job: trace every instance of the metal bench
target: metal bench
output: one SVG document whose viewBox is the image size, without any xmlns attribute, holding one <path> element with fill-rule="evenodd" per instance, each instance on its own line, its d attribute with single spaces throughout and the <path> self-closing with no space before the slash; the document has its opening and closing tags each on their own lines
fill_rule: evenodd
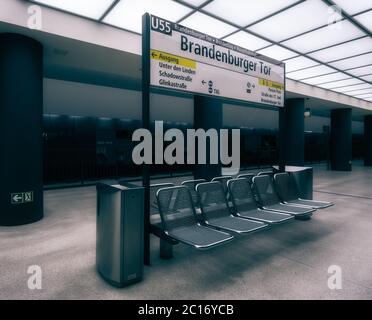
<svg viewBox="0 0 372 320">
<path fill-rule="evenodd" d="M 235 215 L 239 217 L 246 218 L 259 221 L 270 224 L 280 224 L 294 219 L 294 216 L 288 214 L 264 210 L 259 208 L 257 203 L 253 195 L 249 181 L 245 178 L 239 178 L 237 179 L 233 179 L 228 182 L 228 186 L 232 200 L 235 210 Z"/>
<path fill-rule="evenodd" d="M 227 203 L 227 202 L 223 188 L 220 182 L 215 181 L 209 182 L 198 184 L 196 188 L 197 194 L 198 194 L 204 221 L 204 224 L 222 230 L 239 234 L 247 234 L 266 228 L 268 225 L 262 222 L 242 218 L 232 215 Z"/>
<path fill-rule="evenodd" d="M 185 186 L 179 186 L 175 187 L 163 188 L 157 191 L 157 199 L 164 231 L 166 235 L 175 240 L 190 246 L 196 249 L 203 250 L 217 246 L 232 240 L 233 236 L 228 233 L 216 230 L 200 224 L 197 220 L 195 210 L 189 189 Z"/>
<path fill-rule="evenodd" d="M 321 209 L 329 207 L 334 204 L 330 202 L 311 200 L 303 199 L 300 198 L 296 183 L 291 175 L 285 172 L 286 173 L 278 173 L 274 175 L 274 183 L 280 199 L 286 204 L 310 207 L 316 209 Z"/>
<path fill-rule="evenodd" d="M 297 218 L 309 218 L 315 210 L 314 208 L 295 206 L 291 205 L 282 203 L 278 196 L 276 192 L 271 178 L 267 175 L 260 176 L 255 176 L 253 179 L 253 185 L 252 183 L 254 193 L 256 194 L 259 200 L 260 207 L 266 210 L 278 212 L 285 213 L 293 215 Z"/>
</svg>

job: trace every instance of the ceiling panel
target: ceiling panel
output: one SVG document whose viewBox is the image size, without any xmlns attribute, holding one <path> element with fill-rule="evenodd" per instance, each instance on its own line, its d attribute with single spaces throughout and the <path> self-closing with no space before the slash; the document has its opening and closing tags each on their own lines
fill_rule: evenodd
<svg viewBox="0 0 372 320">
<path fill-rule="evenodd" d="M 327 24 L 329 17 L 328 7 L 322 0 L 308 0 L 292 8 L 267 19 L 248 28 L 249 29 L 270 39 L 276 41 L 281 41 L 285 39 Z"/>
<path fill-rule="evenodd" d="M 309 52 L 323 48 L 360 37 L 365 35 L 364 33 L 349 22 L 344 20 L 345 21 L 340 22 L 342 27 L 342 32 L 337 28 L 326 26 L 316 30 L 294 38 L 290 40 L 283 42 L 283 44 L 291 48 L 296 49 L 304 53 Z"/>
<path fill-rule="evenodd" d="M 367 81 L 372 82 L 372 75 L 368 75 L 366 76 L 362 76 L 361 79 L 363 79 Z"/>
<path fill-rule="evenodd" d="M 298 1 L 299 0 L 283 0 L 279 1 L 275 0 L 256 1 L 238 0 L 231 1 L 221 0 L 215 0 L 210 3 L 202 9 L 224 19 L 231 21 L 238 25 L 242 27 L 246 26 L 251 23 L 255 22 L 288 6 Z"/>
<path fill-rule="evenodd" d="M 367 65 L 369 66 L 365 66 L 349 70 L 347 70 L 347 72 L 355 76 L 361 76 L 365 75 L 370 74 L 372 73 L 372 65 Z"/>
<path fill-rule="evenodd" d="M 132 31 L 141 33 L 142 29 L 142 15 L 147 12 L 171 21 L 176 21 L 184 16 L 192 10 L 187 7 L 170 0 L 157 0 L 156 2 L 151 0 L 121 0 L 105 18 L 104 22 L 112 25 Z M 167 7 L 167 11 L 163 9 Z"/>
<path fill-rule="evenodd" d="M 357 95 L 352 95 L 355 97 L 360 98 L 358 99 L 372 98 L 372 90 L 370 93 L 359 95 L 361 94 Z"/>
<path fill-rule="evenodd" d="M 358 90 L 371 88 L 372 90 L 372 85 L 371 85 L 367 83 L 362 83 L 364 84 L 361 84 L 350 86 L 339 88 L 335 90 L 346 93 L 356 91 Z"/>
<path fill-rule="evenodd" d="M 286 72 L 289 72 L 318 65 L 318 63 L 313 60 L 302 56 L 298 56 L 298 57 L 293 58 L 286 60 L 285 59 L 286 68 Z"/>
<path fill-rule="evenodd" d="M 200 12 L 196 12 L 181 22 L 181 24 L 185 26 L 218 38 L 221 38 L 237 30 L 238 29 L 234 27 L 221 21 L 208 16 Z"/>
<path fill-rule="evenodd" d="M 267 56 L 281 61 L 287 59 L 291 58 L 292 57 L 297 56 L 299 55 L 290 50 L 288 50 L 277 45 L 274 45 L 267 48 L 260 50 L 256 51 L 259 53 Z"/>
<path fill-rule="evenodd" d="M 346 94 L 353 95 L 359 95 L 363 94 L 370 93 L 372 92 L 372 86 L 367 87 L 369 88 L 358 90 L 346 92 Z"/>
<path fill-rule="evenodd" d="M 369 37 L 364 37 L 364 38 L 352 41 L 342 44 L 326 49 L 311 53 L 308 55 L 321 61 L 326 62 L 333 61 L 365 53 L 372 52 L 372 39 Z"/>
<path fill-rule="evenodd" d="M 317 86 L 328 89 L 337 88 L 346 86 L 356 84 L 361 84 L 364 82 L 360 80 L 355 78 L 351 78 L 346 80 L 336 81 L 331 83 L 321 84 Z"/>
<path fill-rule="evenodd" d="M 345 79 L 351 78 L 351 77 L 339 72 L 336 72 L 331 74 L 315 77 L 303 80 L 302 81 L 308 84 L 315 85 L 324 83 L 332 81 L 344 80 Z"/>
<path fill-rule="evenodd" d="M 324 65 L 319 65 L 317 66 L 298 71 L 292 72 L 288 74 L 287 75 L 288 78 L 297 79 L 295 80 L 305 79 L 311 77 L 318 76 L 330 73 L 335 72 L 335 70 L 331 68 Z"/>
<path fill-rule="evenodd" d="M 360 56 L 341 60 L 336 62 L 331 62 L 330 65 L 331 65 L 342 70 L 359 67 L 365 66 L 371 64 L 372 64 L 372 53 L 368 53 L 370 54 L 365 54 Z"/>
<path fill-rule="evenodd" d="M 267 46 L 271 44 L 271 43 L 255 36 L 248 33 L 244 31 L 240 31 L 228 37 L 224 38 L 224 40 L 230 42 L 234 44 L 253 51 Z"/>
<path fill-rule="evenodd" d="M 360 23 L 363 25 L 372 32 L 372 10 L 363 14 L 355 16 L 355 19 Z"/>
<path fill-rule="evenodd" d="M 93 0 L 89 1 L 89 5 L 87 5 L 87 2 L 83 0 L 35 0 L 34 2 L 41 4 L 47 5 L 55 8 L 86 17 L 98 20 L 105 12 L 110 6 L 113 2 L 113 0 Z"/>
<path fill-rule="evenodd" d="M 333 0 L 334 3 L 339 6 L 350 15 L 372 8 L 372 4 L 371 1 L 367 0 Z"/>
</svg>

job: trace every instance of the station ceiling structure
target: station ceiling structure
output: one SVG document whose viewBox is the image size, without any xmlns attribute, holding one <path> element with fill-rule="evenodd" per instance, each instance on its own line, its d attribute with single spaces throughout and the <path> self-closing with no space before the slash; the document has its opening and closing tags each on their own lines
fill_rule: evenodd
<svg viewBox="0 0 372 320">
<path fill-rule="evenodd" d="M 60 10 L 141 35 L 141 16 L 146 12 L 153 14 L 251 50 L 258 54 L 262 54 L 285 62 L 287 78 L 364 100 L 372 102 L 372 2 L 364 0 L 278 0 L 255 1 L 237 0 L 231 1 L 217 0 L 90 0 L 26 0 L 34 3 Z"/>
</svg>

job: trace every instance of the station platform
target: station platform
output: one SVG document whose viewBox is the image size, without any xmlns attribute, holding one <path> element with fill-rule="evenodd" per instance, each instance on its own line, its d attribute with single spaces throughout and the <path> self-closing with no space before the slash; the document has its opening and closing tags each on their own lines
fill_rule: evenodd
<svg viewBox="0 0 372 320">
<path fill-rule="evenodd" d="M 122 289 L 113 288 L 97 275 L 95 266 L 96 206 L 95 187 L 85 187 L 45 191 L 45 219 L 34 224 L 18 227 L 0 227 L 0 299 L 194 299 L 372 299 L 372 253 L 371 249 L 372 237 L 372 168 L 363 167 L 360 163 L 354 163 L 352 172 L 326 171 L 324 165 L 314 165 L 314 199 L 334 202 L 334 206 L 316 213 L 311 220 L 293 222 L 243 238 L 207 252 L 198 252 L 184 245 L 177 245 L 174 249 L 174 259 L 162 261 L 159 257 L 159 239 L 152 235 L 151 242 L 152 267 L 145 267 L 144 281 Z M 29 290 L 27 284 L 29 275 L 27 271 L 28 267 L 36 264 L 42 268 L 42 290 Z M 342 290 L 332 290 L 327 287 L 328 269 L 332 264 L 342 268 Z M 183 181 L 186 177 L 178 177 L 176 183 Z M 166 182 L 162 180 L 152 182 Z"/>
</svg>

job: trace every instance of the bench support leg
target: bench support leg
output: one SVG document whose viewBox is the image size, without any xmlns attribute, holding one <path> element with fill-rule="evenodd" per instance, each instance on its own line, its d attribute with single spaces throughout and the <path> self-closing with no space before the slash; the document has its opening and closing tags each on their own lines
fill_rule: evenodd
<svg viewBox="0 0 372 320">
<path fill-rule="evenodd" d="M 173 258 L 173 245 L 168 242 L 165 240 L 160 238 L 160 258 L 165 259 L 169 259 Z"/>
<path fill-rule="evenodd" d="M 304 216 L 296 216 L 295 219 L 298 220 L 307 221 L 305 220 L 310 220 L 312 216 L 312 214 Z"/>
</svg>

